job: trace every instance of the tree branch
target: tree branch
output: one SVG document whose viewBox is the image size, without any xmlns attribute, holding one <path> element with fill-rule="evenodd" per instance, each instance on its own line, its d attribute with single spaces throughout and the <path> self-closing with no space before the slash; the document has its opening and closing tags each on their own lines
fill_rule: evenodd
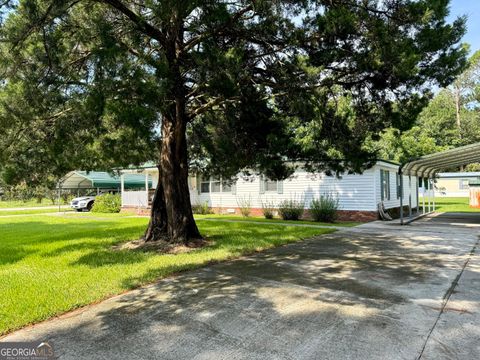
<svg viewBox="0 0 480 360">
<path fill-rule="evenodd" d="M 197 36 L 192 38 L 186 42 L 184 48 L 184 52 L 187 52 L 194 47 L 200 43 L 205 39 L 213 36 L 217 34 L 226 29 L 235 22 L 242 16 L 249 11 L 253 10 L 253 5 L 249 5 L 236 13 L 226 22 L 212 31 L 203 33 Z"/>
<path fill-rule="evenodd" d="M 163 46 L 167 45 L 166 44 L 166 39 L 162 31 L 155 27 L 149 23 L 143 18 L 138 14 L 132 10 L 120 0 L 99 0 L 111 6 L 119 11 L 131 20 L 138 28 L 140 30 L 147 35 L 156 40 Z"/>
</svg>

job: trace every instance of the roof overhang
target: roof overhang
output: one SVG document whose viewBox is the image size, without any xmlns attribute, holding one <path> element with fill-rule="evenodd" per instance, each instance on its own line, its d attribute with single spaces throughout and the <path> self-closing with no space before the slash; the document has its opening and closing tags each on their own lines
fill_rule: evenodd
<svg viewBox="0 0 480 360">
<path fill-rule="evenodd" d="M 463 166 L 480 161 L 480 143 L 475 143 L 470 145 L 460 147 L 429 155 L 423 156 L 405 163 L 401 165 L 400 170 L 403 174 L 424 177 L 433 177 L 438 173 L 449 169 Z"/>
</svg>

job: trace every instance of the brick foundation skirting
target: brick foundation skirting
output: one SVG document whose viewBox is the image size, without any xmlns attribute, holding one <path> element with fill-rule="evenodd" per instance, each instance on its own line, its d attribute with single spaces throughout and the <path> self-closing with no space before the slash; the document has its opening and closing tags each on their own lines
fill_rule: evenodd
<svg viewBox="0 0 480 360">
<path fill-rule="evenodd" d="M 379 219 L 378 212 L 374 211 L 338 210 L 338 221 L 346 221 L 367 222 L 374 221 Z M 141 216 L 150 216 L 150 208 L 130 207 L 122 207 L 121 212 L 133 214 Z M 210 209 L 216 214 L 237 215 L 241 215 L 240 208 L 236 207 L 223 207 L 221 208 L 215 207 Z M 263 216 L 263 212 L 261 208 L 251 208 L 250 213 L 251 216 Z M 386 209 L 392 216 L 394 218 L 399 218 L 400 208 L 396 208 Z M 301 219 L 311 219 L 308 208 L 306 209 Z M 404 214 L 408 215 L 408 205 L 404 209 Z M 411 210 L 414 212 L 415 208 Z"/>
<path fill-rule="evenodd" d="M 120 211 L 121 213 L 125 213 L 142 216 L 150 216 L 150 208 L 140 207 L 135 207 L 123 206 Z"/>
<path fill-rule="evenodd" d="M 346 221 L 367 222 L 374 221 L 379 219 L 378 212 L 374 211 L 365 211 L 343 210 L 338 210 L 338 221 Z M 217 214 L 222 214 L 241 215 L 240 208 L 236 208 L 230 207 L 220 208 L 216 207 L 210 209 Z M 261 208 L 251 208 L 250 216 L 263 216 L 263 212 Z M 306 209 L 301 219 L 310 220 L 311 218 L 308 208 Z"/>
</svg>

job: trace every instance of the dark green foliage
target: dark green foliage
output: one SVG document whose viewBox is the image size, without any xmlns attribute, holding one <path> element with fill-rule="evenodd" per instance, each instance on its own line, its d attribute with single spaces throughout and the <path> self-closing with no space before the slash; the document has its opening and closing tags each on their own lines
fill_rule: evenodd
<svg viewBox="0 0 480 360">
<path fill-rule="evenodd" d="M 339 203 L 338 199 L 330 195 L 324 195 L 317 199 L 313 199 L 310 204 L 310 213 L 314 221 L 321 222 L 334 222 L 338 217 L 338 213 Z"/>
<path fill-rule="evenodd" d="M 448 1 L 429 0 L 355 1 L 250 2 L 240 1 L 227 3 L 222 1 L 144 2 L 141 7 L 120 1 L 21 0 L 8 2 L 0 12 L 4 21 L 1 28 L 3 81 L 0 93 L 1 159 L 10 182 L 40 182 L 44 173 L 61 175 L 73 168 L 108 168 L 157 159 L 156 145 L 160 139 L 158 129 L 160 117 L 166 113 L 174 80 L 165 38 L 174 17 L 183 27 L 180 55 L 185 107 L 189 118 L 188 136 L 191 166 L 210 172 L 232 175 L 245 168 L 261 171 L 272 178 L 284 178 L 294 170 L 285 165 L 285 158 L 307 160 L 307 168 L 338 171 L 343 168 L 360 170 L 377 156 L 362 146 L 366 137 L 373 136 L 386 127 L 408 128 L 430 95 L 422 87 L 427 81 L 447 86 L 464 65 L 465 50 L 457 45 L 464 31 L 463 17 L 447 25 Z M 127 17 L 125 8 L 135 14 Z"/>
<path fill-rule="evenodd" d="M 403 162 L 417 157 L 452 148 L 470 144 L 480 141 L 480 108 L 478 100 L 480 96 L 480 51 L 477 51 L 470 59 L 466 70 L 448 87 L 440 90 L 418 117 L 414 126 L 409 131 L 401 132 L 397 129 L 389 128 L 383 133 L 380 140 L 369 144 L 372 150 L 378 149 L 381 158 Z"/>
<path fill-rule="evenodd" d="M 121 198 L 119 194 L 103 194 L 96 197 L 93 207 L 91 210 L 92 212 L 101 213 L 116 213 L 120 212 L 121 208 Z"/>
<path fill-rule="evenodd" d="M 280 216 L 283 220 L 299 220 L 304 212 L 304 201 L 289 199 L 291 200 L 285 200 L 281 202 L 278 206 L 278 212 Z"/>
</svg>

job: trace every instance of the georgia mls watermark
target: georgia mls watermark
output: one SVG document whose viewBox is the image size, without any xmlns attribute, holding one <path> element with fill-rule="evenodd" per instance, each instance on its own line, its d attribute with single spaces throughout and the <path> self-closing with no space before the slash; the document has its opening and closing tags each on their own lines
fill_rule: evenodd
<svg viewBox="0 0 480 360">
<path fill-rule="evenodd" d="M 50 360 L 55 359 L 54 350 L 51 344 L 47 342 L 0 342 L 0 360 Z"/>
</svg>

